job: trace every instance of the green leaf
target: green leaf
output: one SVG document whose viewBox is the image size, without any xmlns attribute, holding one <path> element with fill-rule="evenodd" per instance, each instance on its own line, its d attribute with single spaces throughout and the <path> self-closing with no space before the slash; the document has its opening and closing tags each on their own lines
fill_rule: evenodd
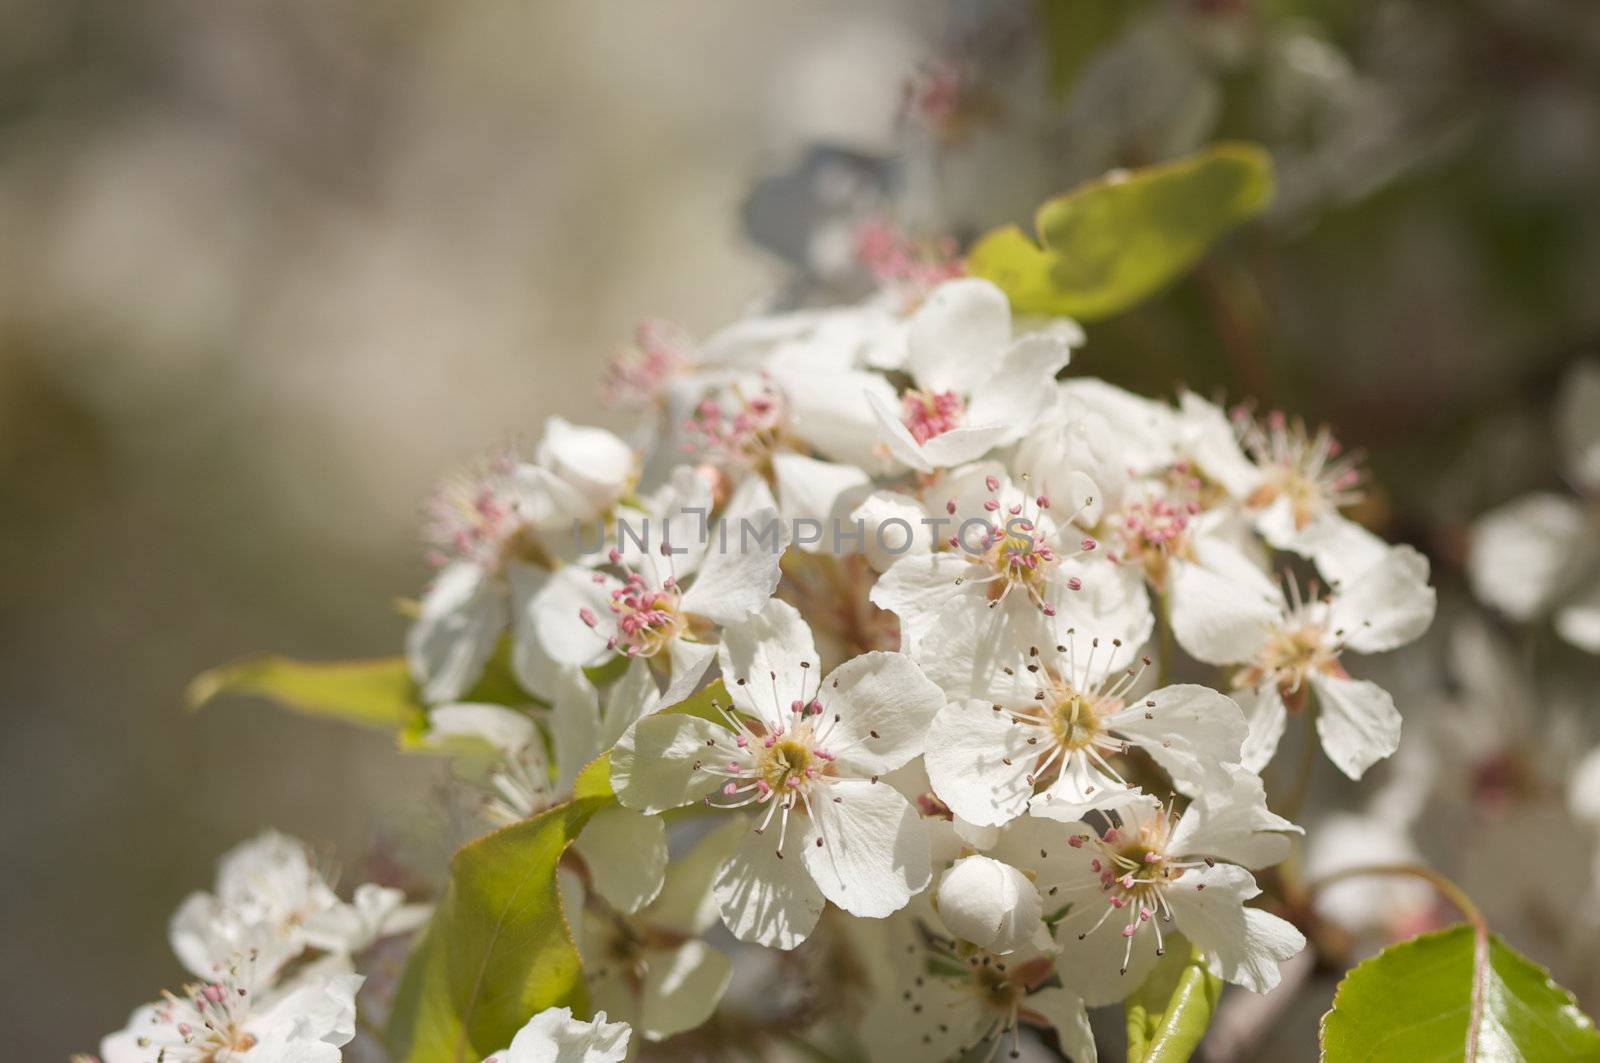
<svg viewBox="0 0 1600 1063">
<path fill-rule="evenodd" d="M 1179 1063 L 1190 1058 L 1208 1029 L 1222 989 L 1222 981 L 1209 972 L 1197 951 L 1191 950 L 1183 940 L 1170 937 L 1168 951 L 1138 990 L 1124 1002 L 1129 1063 Z"/>
<path fill-rule="evenodd" d="M 1005 291 L 1017 312 L 1066 315 L 1088 321 L 1113 315 L 1146 298 L 1190 268 L 1221 235 L 1265 208 L 1271 198 L 1273 181 L 1270 157 L 1259 146 L 1228 142 L 1171 163 L 1109 174 L 1045 203 L 1036 213 L 1037 244 L 1014 225 L 998 229 L 982 237 L 966 256 L 970 273 L 989 279 Z"/>
<path fill-rule="evenodd" d="M 345 661 L 313 662 L 275 655 L 260 655 L 242 659 L 201 673 L 188 686 L 185 697 L 191 711 L 197 711 L 223 695 L 253 695 L 263 697 L 291 711 L 398 732 L 403 749 L 423 748 L 421 738 L 427 727 L 427 711 L 403 657 Z M 519 687 L 510 664 L 510 638 L 503 638 L 485 665 L 481 678 L 460 700 L 516 706 L 535 701 Z"/>
<path fill-rule="evenodd" d="M 1321 1025 L 1322 1060 L 1326 1063 L 1409 1063 L 1462 1060 L 1472 1062 L 1600 1061 L 1600 1035 L 1566 990 L 1554 983 L 1545 971 L 1491 935 L 1476 936 L 1471 926 L 1460 925 L 1394 945 L 1347 972 Z"/>
<path fill-rule="evenodd" d="M 470 843 L 456 853 L 445 895 L 413 951 L 396 996 L 388 1033 L 395 1058 L 407 1061 L 477 1060 L 507 1045 L 512 1035 L 537 1011 L 565 1005 L 583 1011 L 587 996 L 579 957 L 561 909 L 555 874 L 561 855 L 595 813 L 615 802 L 610 782 L 609 751 L 588 763 L 575 779 L 573 801 Z M 711 701 L 727 698 L 721 680 L 663 712 L 717 717 Z"/>
<path fill-rule="evenodd" d="M 574 781 L 574 799 L 581 800 L 592 798 L 613 799 L 614 794 L 610 781 L 610 753 L 607 751 L 599 755 L 580 772 Z"/>
<path fill-rule="evenodd" d="M 394 658 L 332 662 L 309 662 L 271 655 L 243 659 L 205 672 L 191 682 L 185 696 L 191 710 L 201 709 L 219 696 L 237 694 L 262 696 L 296 712 L 378 728 L 401 731 L 421 726 L 426 719 L 404 659 Z"/>
<path fill-rule="evenodd" d="M 562 910 L 555 874 L 562 853 L 596 812 L 613 802 L 611 797 L 581 798 L 464 845 L 453 858 L 446 892 L 411 956 L 396 995 L 388 1033 L 394 1058 L 412 1063 L 474 1062 L 508 1045 L 515 1034 L 537 1011 L 566 1005 L 583 1014 L 587 1008 L 587 995 L 580 960 Z"/>
</svg>

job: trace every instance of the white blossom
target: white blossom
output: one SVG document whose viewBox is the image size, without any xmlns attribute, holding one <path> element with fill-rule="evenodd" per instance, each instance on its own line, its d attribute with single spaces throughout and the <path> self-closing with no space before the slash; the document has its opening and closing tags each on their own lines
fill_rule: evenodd
<svg viewBox="0 0 1600 1063">
<path fill-rule="evenodd" d="M 905 367 L 913 383 L 893 401 L 874 388 L 867 395 L 890 455 L 908 468 L 925 473 L 968 463 L 1021 438 L 1052 404 L 1054 376 L 1068 363 L 1070 348 L 1060 332 L 1034 332 L 1014 338 L 1009 304 L 1003 292 L 986 280 L 959 277 L 935 288 L 911 318 Z"/>
<path fill-rule="evenodd" d="M 942 709 L 931 727 L 926 761 L 933 790 L 956 814 L 976 824 L 999 825 L 1025 812 L 1031 804 L 1049 803 L 1075 817 L 1095 808 L 1119 805 L 1136 791 L 1116 765 L 1131 749 L 1143 749 L 1188 793 L 1229 786 L 1229 766 L 1238 764 L 1247 726 L 1240 708 L 1225 695 L 1200 685 L 1180 684 L 1147 691 L 1139 688 L 1150 660 L 1125 668 L 1121 640 L 1084 639 L 1071 633 L 1065 643 L 1047 647 L 1007 645 L 1003 633 L 995 638 L 1005 650 L 982 658 L 936 638 L 927 671 L 954 699 Z"/>
<path fill-rule="evenodd" d="M 1479 599 L 1519 622 L 1552 615 L 1556 631 L 1568 642 L 1591 653 L 1600 653 L 1600 521 L 1595 501 L 1600 498 L 1600 363 L 1588 361 L 1575 368 L 1566 379 L 1557 414 L 1557 432 L 1569 480 L 1582 497 L 1546 492 L 1528 494 L 1482 516 L 1475 525 L 1467 570 Z"/>
<path fill-rule="evenodd" d="M 441 566 L 425 594 L 406 641 L 407 660 L 425 701 L 433 703 L 460 699 L 478 678 L 503 633 L 515 623 L 520 655 L 514 658 L 520 679 L 533 690 L 542 689 L 547 665 L 526 627 L 528 603 L 557 564 L 574 521 L 593 521 L 610 512 L 637 477 L 637 459 L 631 448 L 609 432 L 552 418 L 538 447 L 536 462 L 521 461 L 510 451 L 498 452 L 446 482 L 430 501 L 428 535 L 434 547 L 430 558 Z"/>
<path fill-rule="evenodd" d="M 309 948 L 346 958 L 381 937 L 415 929 L 427 915 L 427 907 L 407 904 L 401 891 L 368 883 L 357 887 L 353 903 L 341 900 L 302 842 L 271 830 L 235 847 L 221 858 L 214 892 L 197 891 L 186 898 L 170 920 L 169 937 L 175 954 L 193 975 L 207 977 L 238 955 L 250 956 L 252 977 L 266 980 Z"/>
<path fill-rule="evenodd" d="M 1277 964 L 1305 946 L 1301 934 L 1282 919 L 1244 904 L 1261 892 L 1247 869 L 1276 863 L 1288 853 L 1287 832 L 1298 829 L 1266 810 L 1259 780 L 1241 770 L 1232 789 L 1197 800 L 1180 815 L 1148 796 L 1128 802 L 1112 812 L 1114 826 L 1100 830 L 1081 821 L 1063 823 L 1035 816 L 1012 822 L 989 855 L 1023 870 L 1050 908 L 1068 907 L 1055 928 L 1062 982 L 1092 1006 L 1120 1000 L 1140 984 L 1166 946 L 1167 935 L 1175 929 L 1200 950 L 1215 975 L 1262 993 L 1278 982 Z"/>
<path fill-rule="evenodd" d="M 597 666 L 614 655 L 647 659 L 666 681 L 665 702 L 677 702 L 692 692 L 714 659 L 718 627 L 748 618 L 770 598 L 780 578 L 779 557 L 787 540 L 774 509 L 764 508 L 746 517 L 758 529 L 775 528 L 772 542 L 752 542 L 742 525 L 730 532 L 709 524 L 712 502 L 710 486 L 689 467 L 680 467 L 657 495 L 641 510 L 619 510 L 616 544 L 603 556 L 609 571 L 577 565 L 564 566 L 529 603 L 534 638 L 557 665 Z"/>
<path fill-rule="evenodd" d="M 561 1007 L 539 1012 L 514 1036 L 508 1048 L 491 1054 L 482 1063 L 621 1063 L 626 1058 L 631 1031 L 626 1023 L 609 1021 L 604 1011 L 597 1012 L 593 1020 L 586 1022 L 575 1018 L 569 1008 Z"/>
<path fill-rule="evenodd" d="M 1092 1063 L 1098 1057 L 1083 1000 L 1070 989 L 1050 984 L 1057 969 L 1052 949 L 1024 949 L 1002 956 L 969 943 L 944 937 L 906 921 L 892 922 L 892 974 L 880 988 L 862 1024 L 862 1039 L 872 1060 L 925 1060 L 934 1063 L 959 1059 L 978 1048 L 990 1059 L 1004 1048 L 1012 1059 L 1019 1054 L 1022 1027 L 1053 1028 L 1064 1051 L 1077 1063 Z"/>
<path fill-rule="evenodd" d="M 1427 582 L 1429 562 L 1411 547 L 1388 548 L 1378 563 L 1334 587 L 1328 597 L 1301 598 L 1298 584 L 1287 578 L 1287 594 L 1247 565 L 1235 568 L 1233 586 L 1173 599 L 1172 626 L 1179 643 L 1195 658 L 1216 665 L 1240 665 L 1232 682 L 1251 726 L 1242 761 L 1255 770 L 1269 762 L 1283 733 L 1288 711 L 1303 709 L 1310 694 L 1316 694 L 1315 725 L 1328 758 L 1350 778 L 1359 778 L 1371 764 L 1392 754 L 1399 744 L 1400 716 L 1389 693 L 1373 682 L 1351 678 L 1341 662 L 1345 650 L 1372 654 L 1396 649 L 1420 637 L 1432 621 L 1436 595 Z"/>
<path fill-rule="evenodd" d="M 690 849 L 667 866 L 660 892 L 646 905 L 631 914 L 618 910 L 609 902 L 597 904 L 571 876 L 563 875 L 563 900 L 583 964 L 593 1004 L 635 1028 L 646 1041 L 659 1041 L 705 1022 L 715 1010 L 734 972 L 727 954 L 699 939 L 718 921 L 718 905 L 710 887 L 719 868 L 737 846 L 746 828 L 733 817 L 697 840 Z"/>
<path fill-rule="evenodd" d="M 208 976 L 135 1011 L 124 1029 L 101 1040 L 101 1063 L 339 1063 L 342 1049 L 355 1035 L 355 996 L 364 978 L 332 965 L 318 963 L 282 985 L 274 985 L 270 977 L 257 970 L 253 958 L 242 956 L 217 965 Z"/>
<path fill-rule="evenodd" d="M 578 771 L 613 744 L 632 722 L 658 709 L 662 703 L 646 663 L 636 659 L 607 691 L 606 710 L 602 716 L 599 694 L 579 668 L 562 668 L 556 678 L 555 703 L 548 717 L 557 766 L 553 767 L 545 755 L 545 741 L 531 716 L 498 705 L 457 703 L 433 709 L 425 745 L 486 764 L 484 813 L 495 823 L 511 823 L 526 819 L 570 798 Z M 661 820 L 615 806 L 599 810 L 574 845 L 574 851 L 584 859 L 596 890 L 620 911 L 631 912 L 650 902 L 661 888 L 667 857 L 666 834 Z"/>
<path fill-rule="evenodd" d="M 921 753 L 927 725 L 944 701 L 938 689 L 901 654 L 876 652 L 858 656 L 822 678 L 811 633 L 792 606 L 773 600 L 752 620 L 726 628 L 719 652 L 722 673 L 733 701 L 720 723 L 685 715 L 656 715 L 638 722 L 622 737 L 612 755 L 612 783 L 623 806 L 652 814 L 703 799 L 724 810 L 752 809 L 752 829 L 720 870 L 714 885 L 724 923 L 741 939 L 789 949 L 810 935 L 826 899 L 853 914 L 880 917 L 900 909 L 929 882 L 928 839 L 910 802 L 878 778 Z"/>
</svg>

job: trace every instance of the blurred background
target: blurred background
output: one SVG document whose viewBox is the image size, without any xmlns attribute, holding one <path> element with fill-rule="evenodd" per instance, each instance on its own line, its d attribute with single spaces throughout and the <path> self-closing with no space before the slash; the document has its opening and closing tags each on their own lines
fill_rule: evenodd
<svg viewBox="0 0 1600 1063">
<path fill-rule="evenodd" d="M 1277 207 L 1159 299 L 1095 328 L 1075 367 L 1157 395 L 1182 382 L 1324 418 L 1373 455 L 1378 481 L 1368 520 L 1429 550 L 1448 598 L 1467 517 L 1526 488 L 1559 484 L 1545 414 L 1564 369 L 1600 342 L 1600 9 L 1552 0 L 1321 3 L 1281 0 L 953 3 L 712 0 L 430 4 L 409 0 L 285 0 L 269 5 L 170 0 L 0 3 L 0 702 L 11 736 L 0 751 L 0 900 L 11 1059 L 59 1058 L 121 1025 L 134 1004 L 181 975 L 166 943 L 166 918 L 187 891 L 208 886 L 218 853 L 269 824 L 308 839 L 355 874 L 370 862 L 443 867 L 439 766 L 393 753 L 385 739 L 232 701 L 186 718 L 183 686 L 203 668 L 261 649 L 329 659 L 395 654 L 405 625 L 391 604 L 423 585 L 417 502 L 440 475 L 488 443 L 536 434 L 550 412 L 621 427 L 594 399 L 605 362 L 642 317 L 666 314 L 701 335 L 776 291 L 822 291 L 836 279 L 794 233 L 817 222 L 816 147 L 824 143 L 900 194 L 919 226 L 966 238 L 1112 166 L 1156 162 L 1226 136 L 1264 142 L 1280 170 Z"/>
</svg>

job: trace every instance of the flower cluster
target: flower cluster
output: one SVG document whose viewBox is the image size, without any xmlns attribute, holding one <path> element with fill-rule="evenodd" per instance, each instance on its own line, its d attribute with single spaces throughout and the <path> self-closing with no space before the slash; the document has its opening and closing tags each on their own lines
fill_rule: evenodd
<svg viewBox="0 0 1600 1063">
<path fill-rule="evenodd" d="M 1048 1029 L 1075 1059 L 1094 1058 L 1088 1010 L 1128 998 L 1166 954 L 1198 958 L 1217 977 L 1264 994 L 1306 942 L 1279 897 L 1264 905 L 1254 873 L 1284 860 L 1300 828 L 1270 807 L 1262 775 L 1292 721 L 1351 779 L 1397 751 L 1402 720 L 1388 691 L 1346 669 L 1419 638 L 1435 612 L 1427 561 L 1411 547 L 1389 545 L 1346 516 L 1363 492 L 1362 460 L 1292 417 L 1225 409 L 1192 392 L 1162 403 L 1065 371 L 1084 334 L 1068 319 L 1015 321 L 1004 293 L 948 263 L 922 267 L 915 245 L 865 232 L 884 287 L 858 304 L 747 318 L 698 343 L 668 324 L 650 323 L 607 377 L 606 396 L 641 413 L 641 441 L 552 418 L 530 455 L 504 446 L 443 485 L 428 504 L 428 558 L 437 568 L 406 639 L 406 660 L 427 719 L 409 745 L 453 757 L 485 824 L 518 824 L 594 792 L 593 764 L 612 789 L 561 861 L 557 884 L 591 999 L 625 1026 L 543 1012 L 495 1059 L 610 1058 L 676 1037 L 717 1036 L 724 1008 L 741 1009 L 733 952 L 761 945 L 771 957 L 851 954 L 862 995 L 848 1008 L 836 973 L 755 1025 L 784 1028 L 834 998 L 873 1058 L 949 1059 L 980 1045 L 1018 1052 L 1025 1028 Z M 354 957 L 379 937 L 414 928 L 420 912 L 393 890 L 367 885 L 342 902 L 296 842 L 270 834 L 226 857 L 215 893 L 191 896 L 173 920 L 173 948 L 201 981 L 140 1012 L 101 1048 L 106 1060 L 336 1059 L 353 1034 Z"/>
<path fill-rule="evenodd" d="M 706 1023 L 731 983 L 731 959 L 706 938 L 719 921 L 734 940 L 788 952 L 840 921 L 883 925 L 917 956 L 880 978 L 859 1030 L 876 1058 L 941 1058 L 982 1043 L 1016 1042 L 1019 1024 L 1050 1027 L 1078 1059 L 1093 1056 L 1085 1009 L 1126 998 L 1170 948 L 1196 952 L 1217 976 L 1264 993 L 1305 941 L 1293 924 L 1259 905 L 1255 871 L 1283 860 L 1299 827 L 1269 809 L 1261 776 L 1292 718 L 1315 732 L 1333 765 L 1354 779 L 1397 750 L 1401 721 L 1390 693 L 1346 667 L 1419 638 L 1435 611 L 1427 561 L 1412 548 L 1386 544 L 1345 515 L 1363 491 L 1361 458 L 1285 414 L 1225 410 L 1192 392 L 1167 405 L 1064 371 L 1083 335 L 1069 320 L 1014 322 L 1006 297 L 988 281 L 950 275 L 917 296 L 745 319 L 700 343 L 655 324 L 608 379 L 659 417 L 650 448 L 636 451 L 613 434 L 553 421 L 532 460 L 505 456 L 469 490 L 465 542 L 429 589 L 408 645 L 414 677 L 434 703 L 426 743 L 484 762 L 485 814 L 503 821 L 529 816 L 569 798 L 579 769 L 607 750 L 615 801 L 578 838 L 564 896 L 593 995 L 653 1043 Z M 535 710 L 462 700 L 500 644 Z M 676 861 L 662 815 L 681 808 L 716 821 Z"/>
<path fill-rule="evenodd" d="M 302 842 L 270 831 L 229 851 L 221 860 L 214 891 L 192 893 L 173 914 L 168 933 L 174 953 L 195 980 L 134 1011 L 125 1027 L 101 1041 L 99 1063 L 226 1063 L 276 1060 L 282 1063 L 335 1063 L 356 1033 L 356 995 L 366 978 L 355 970 L 356 957 L 380 939 L 414 930 L 428 915 L 427 907 L 406 903 L 402 891 L 370 883 L 358 885 L 350 901 L 342 900 Z"/>
</svg>

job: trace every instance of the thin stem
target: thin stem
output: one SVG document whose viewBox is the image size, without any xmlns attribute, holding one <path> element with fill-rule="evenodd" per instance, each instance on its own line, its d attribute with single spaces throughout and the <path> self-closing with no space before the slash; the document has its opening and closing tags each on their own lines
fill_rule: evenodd
<svg viewBox="0 0 1600 1063">
<path fill-rule="evenodd" d="M 1379 864 L 1351 867 L 1330 873 L 1307 884 L 1307 899 L 1335 883 L 1346 879 L 1369 876 L 1407 876 L 1421 879 L 1427 882 L 1456 909 L 1478 934 L 1486 935 L 1488 931 L 1487 922 L 1478 907 L 1460 887 L 1439 872 L 1420 864 Z"/>
</svg>

